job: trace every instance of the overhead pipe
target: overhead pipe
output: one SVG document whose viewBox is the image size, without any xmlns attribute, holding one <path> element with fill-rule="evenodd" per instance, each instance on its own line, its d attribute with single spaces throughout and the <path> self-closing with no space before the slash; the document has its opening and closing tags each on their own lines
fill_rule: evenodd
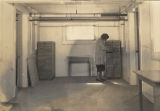
<svg viewBox="0 0 160 111">
<path fill-rule="evenodd" d="M 104 16 L 128 16 L 128 14 L 124 14 L 116 13 L 103 13 L 101 14 L 102 18 Z"/>
<path fill-rule="evenodd" d="M 90 16 L 95 17 L 108 16 L 129 16 L 127 14 L 117 13 L 44 13 L 36 14 L 36 13 L 32 15 L 39 16 Z"/>
<path fill-rule="evenodd" d="M 127 14 L 111 13 L 93 13 L 95 14 L 89 13 L 83 13 L 85 14 L 81 13 L 75 14 L 76 13 L 72 14 L 74 13 L 68 14 L 64 14 L 56 13 L 58 14 L 53 14 L 49 15 L 45 14 L 44 15 L 38 14 L 32 14 L 30 17 L 30 21 L 116 21 L 125 20 L 125 16 L 127 16 Z"/>
<path fill-rule="evenodd" d="M 119 18 L 99 18 L 95 17 L 97 18 L 85 17 L 81 18 L 77 17 L 70 18 L 60 17 L 38 17 L 40 18 L 34 18 L 29 20 L 32 21 L 121 21 L 121 20 L 125 21 L 127 19 Z"/>
</svg>

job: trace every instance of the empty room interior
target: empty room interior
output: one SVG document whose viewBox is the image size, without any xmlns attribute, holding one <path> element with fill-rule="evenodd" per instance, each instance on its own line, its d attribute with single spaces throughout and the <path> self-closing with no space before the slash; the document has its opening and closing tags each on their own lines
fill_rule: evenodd
<svg viewBox="0 0 160 111">
<path fill-rule="evenodd" d="M 160 111 L 160 0 L 0 0 L 0 111 Z"/>
</svg>

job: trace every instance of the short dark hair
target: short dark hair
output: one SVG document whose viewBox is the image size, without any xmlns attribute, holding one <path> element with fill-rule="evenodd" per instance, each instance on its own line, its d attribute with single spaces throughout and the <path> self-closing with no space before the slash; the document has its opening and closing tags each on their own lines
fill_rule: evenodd
<svg viewBox="0 0 160 111">
<path fill-rule="evenodd" d="M 105 40 L 109 38 L 109 35 L 107 33 L 103 33 L 101 36 L 101 38 Z"/>
</svg>

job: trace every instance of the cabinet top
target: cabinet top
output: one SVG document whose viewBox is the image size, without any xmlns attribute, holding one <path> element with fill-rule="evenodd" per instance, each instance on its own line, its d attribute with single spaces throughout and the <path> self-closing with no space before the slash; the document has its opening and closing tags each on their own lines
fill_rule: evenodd
<svg viewBox="0 0 160 111">
<path fill-rule="evenodd" d="M 142 71 L 134 71 L 137 75 L 143 77 L 145 79 L 147 79 L 155 83 L 160 83 L 160 70 L 142 70 L 144 71 L 140 70 Z"/>
</svg>

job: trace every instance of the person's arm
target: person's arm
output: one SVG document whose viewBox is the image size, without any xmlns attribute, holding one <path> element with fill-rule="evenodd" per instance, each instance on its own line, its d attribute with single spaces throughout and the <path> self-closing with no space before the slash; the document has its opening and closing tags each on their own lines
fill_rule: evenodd
<svg viewBox="0 0 160 111">
<path fill-rule="evenodd" d="M 99 43 L 99 47 L 100 46 L 102 50 L 106 51 L 106 47 L 104 43 L 102 41 Z"/>
<path fill-rule="evenodd" d="M 112 49 L 111 51 L 110 48 L 105 45 L 105 43 L 100 43 L 100 46 L 102 50 L 108 53 L 112 53 Z"/>
</svg>

